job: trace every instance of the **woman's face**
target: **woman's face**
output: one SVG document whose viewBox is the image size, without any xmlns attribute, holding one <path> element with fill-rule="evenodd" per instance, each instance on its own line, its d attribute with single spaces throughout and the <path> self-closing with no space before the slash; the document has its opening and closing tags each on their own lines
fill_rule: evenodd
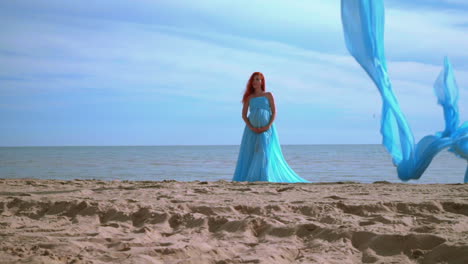
<svg viewBox="0 0 468 264">
<path fill-rule="evenodd" d="M 261 89 L 262 83 L 263 81 L 260 75 L 256 74 L 258 75 L 255 75 L 252 81 L 252 86 L 253 86 L 255 90 Z"/>
</svg>

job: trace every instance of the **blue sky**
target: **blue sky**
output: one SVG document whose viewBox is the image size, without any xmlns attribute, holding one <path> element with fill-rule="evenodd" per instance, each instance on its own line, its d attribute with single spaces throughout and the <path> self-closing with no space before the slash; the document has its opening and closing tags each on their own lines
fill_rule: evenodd
<svg viewBox="0 0 468 264">
<path fill-rule="evenodd" d="M 244 126 L 241 116 L 241 98 L 247 79 L 253 71 L 262 71 L 266 76 L 267 89 L 275 94 L 278 112 L 276 123 L 282 144 L 376 144 L 381 143 L 380 126 L 381 99 L 376 88 L 347 52 L 344 45 L 338 0 L 268 1 L 264 0 L 234 1 L 151 1 L 147 0 L 133 1 L 108 0 L 92 1 L 30 1 L 19 0 L 0 2 L 0 146 L 113 145 L 210 145 L 239 144 Z M 429 0 L 405 1 L 387 0 L 385 41 L 389 70 L 396 95 L 417 139 L 443 129 L 443 114 L 436 102 L 432 86 L 442 68 L 444 55 L 450 56 L 460 90 L 460 109 L 462 122 L 468 119 L 468 2 L 460 0 Z"/>
</svg>

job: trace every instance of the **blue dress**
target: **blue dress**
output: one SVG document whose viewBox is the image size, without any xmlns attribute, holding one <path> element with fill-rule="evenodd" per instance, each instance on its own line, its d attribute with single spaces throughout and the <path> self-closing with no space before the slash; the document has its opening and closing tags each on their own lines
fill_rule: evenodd
<svg viewBox="0 0 468 264">
<path fill-rule="evenodd" d="M 270 129 L 262 133 L 255 133 L 247 126 L 245 127 L 241 143 L 236 169 L 233 177 L 233 181 L 247 181 L 251 182 L 255 181 L 278 182 L 294 183 L 297 182 L 309 182 L 298 176 L 289 166 L 283 156 L 276 129 L 273 123 Z M 252 126 L 257 127 L 263 127 L 268 125 L 272 114 L 268 98 L 264 96 L 251 98 L 249 102 L 249 109 L 250 113 L 248 118 Z"/>
</svg>

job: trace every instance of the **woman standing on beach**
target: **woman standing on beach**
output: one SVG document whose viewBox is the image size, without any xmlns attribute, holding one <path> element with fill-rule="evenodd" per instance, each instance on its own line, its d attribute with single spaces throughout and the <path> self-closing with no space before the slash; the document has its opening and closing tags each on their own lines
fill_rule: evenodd
<svg viewBox="0 0 468 264">
<path fill-rule="evenodd" d="M 241 143 L 236 169 L 234 174 L 233 181 L 250 181 L 285 182 L 309 182 L 298 176 L 289 166 L 283 156 L 275 126 L 273 123 L 276 116 L 276 109 L 273 95 L 265 90 L 265 79 L 263 74 L 259 72 L 254 72 L 249 79 L 242 101 L 243 102 L 242 117 L 246 124 Z M 248 110 L 250 112 L 247 117 Z"/>
</svg>

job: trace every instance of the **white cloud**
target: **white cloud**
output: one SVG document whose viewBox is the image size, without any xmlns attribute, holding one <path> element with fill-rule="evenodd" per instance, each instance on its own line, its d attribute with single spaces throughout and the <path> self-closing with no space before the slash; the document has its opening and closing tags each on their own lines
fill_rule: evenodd
<svg viewBox="0 0 468 264">
<path fill-rule="evenodd" d="M 452 57 L 459 56 L 468 57 L 468 49 L 464 48 L 468 45 L 468 31 L 459 24 L 468 23 L 468 17 L 467 12 L 424 10 L 418 10 L 417 12 L 413 10 L 386 9 L 386 27 L 385 31 L 386 49 L 387 53 L 391 56 L 397 56 L 400 58 L 416 58 L 423 60 L 442 61 L 445 55 Z"/>
</svg>

